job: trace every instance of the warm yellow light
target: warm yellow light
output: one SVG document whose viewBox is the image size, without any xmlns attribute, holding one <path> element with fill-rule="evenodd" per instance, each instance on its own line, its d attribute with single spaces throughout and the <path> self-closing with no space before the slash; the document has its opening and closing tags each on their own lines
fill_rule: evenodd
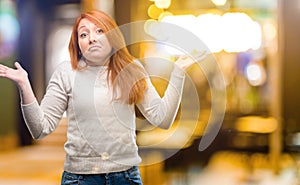
<svg viewBox="0 0 300 185">
<path fill-rule="evenodd" d="M 264 38 L 265 36 L 266 40 L 270 41 L 276 38 L 277 33 L 275 25 L 271 23 L 265 23 L 263 26 Z"/>
<path fill-rule="evenodd" d="M 257 116 L 246 116 L 248 117 L 244 117 L 237 119 L 239 120 L 235 123 L 235 127 L 238 131 L 243 132 L 264 133 L 271 133 L 275 131 L 277 127 L 277 122 L 274 118 L 270 117 L 266 118 Z"/>
<path fill-rule="evenodd" d="M 256 50 L 257 49 L 261 46 L 261 42 L 262 36 L 260 25 L 256 22 L 253 21 L 247 14 L 243 13 L 227 13 L 222 16 L 222 30 L 220 30 L 222 35 L 222 39 L 224 50 L 228 52 L 242 52 L 246 51 L 250 49 Z"/>
<path fill-rule="evenodd" d="M 212 52 L 219 52 L 223 50 L 227 52 L 244 52 L 251 49 L 256 50 L 261 47 L 262 37 L 262 31 L 260 25 L 256 22 L 251 19 L 247 14 L 243 13 L 225 13 L 224 15 L 212 14 L 203 14 L 196 17 L 192 15 L 187 15 L 165 16 L 160 19 L 161 22 L 165 22 L 173 24 L 184 28 L 188 30 L 193 34 L 197 35 L 207 46 Z"/>
<path fill-rule="evenodd" d="M 159 16 L 158 20 L 161 21 L 164 17 L 168 16 L 172 16 L 173 14 L 172 13 L 168 11 L 163 11 L 165 12 L 162 12 Z"/>
<path fill-rule="evenodd" d="M 197 20 L 196 33 L 201 39 L 208 47 L 212 52 L 218 52 L 222 51 L 223 47 L 222 48 L 223 45 L 219 43 L 222 39 L 222 34 L 220 34 L 220 32 L 222 29 L 222 18 L 220 15 L 214 14 L 204 14 L 199 16 L 198 15 Z"/>
<path fill-rule="evenodd" d="M 155 4 L 153 4 L 149 6 L 148 11 L 148 16 L 153 19 L 158 19 L 161 13 L 163 13 L 163 9 L 158 8 Z"/>
<path fill-rule="evenodd" d="M 169 29 L 170 30 L 165 30 L 164 34 L 169 34 L 168 41 L 174 41 L 176 44 L 180 39 L 184 40 L 185 37 L 194 36 L 196 35 L 195 32 L 194 26 L 196 25 L 196 17 L 193 15 L 188 14 L 186 15 L 166 16 L 163 18 L 161 22 L 164 23 L 169 23 L 175 25 L 171 30 L 169 26 L 165 26 L 165 29 Z M 176 29 L 176 25 L 179 28 L 184 28 L 185 31 L 184 34 L 182 33 L 182 35 L 177 35 L 181 32 L 182 32 L 180 29 Z M 195 49 L 190 47 L 188 51 L 185 52 L 192 52 L 193 49 Z M 192 43 L 188 45 L 192 46 L 194 44 Z M 198 50 L 200 49 L 198 48 L 196 49 Z"/>
<path fill-rule="evenodd" d="M 166 40 L 167 35 L 165 34 L 166 30 L 163 30 L 163 29 L 159 21 L 152 19 L 148 19 L 150 20 L 146 20 L 144 24 L 144 29 L 146 33 L 154 38 L 156 38 L 158 40 Z"/>
<path fill-rule="evenodd" d="M 171 16 L 167 16 L 163 17 L 161 21 L 164 22 L 173 24 L 184 28 L 192 32 L 194 32 L 194 28 L 196 21 L 195 16 L 193 15 L 188 14 L 186 15 L 181 15 Z"/>
<path fill-rule="evenodd" d="M 153 19 L 149 19 L 145 21 L 144 26 L 144 31 L 148 34 L 152 36 L 153 36 L 153 33 L 152 33 L 154 30 L 154 28 L 157 23 L 157 21 Z"/>
<path fill-rule="evenodd" d="M 164 9 L 168 9 L 171 4 L 171 0 L 155 0 L 155 5 L 159 8 Z"/>
<path fill-rule="evenodd" d="M 222 6 L 226 4 L 227 0 L 212 0 L 213 3 L 217 6 Z"/>
</svg>

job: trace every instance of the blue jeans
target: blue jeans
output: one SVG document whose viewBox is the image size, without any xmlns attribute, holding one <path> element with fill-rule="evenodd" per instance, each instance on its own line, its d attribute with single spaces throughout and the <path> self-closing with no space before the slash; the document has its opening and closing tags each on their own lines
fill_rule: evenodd
<svg viewBox="0 0 300 185">
<path fill-rule="evenodd" d="M 75 174 L 64 171 L 62 177 L 61 185 L 142 185 L 142 182 L 139 170 L 137 166 L 135 166 L 125 171 L 108 173 L 104 174 Z"/>
</svg>

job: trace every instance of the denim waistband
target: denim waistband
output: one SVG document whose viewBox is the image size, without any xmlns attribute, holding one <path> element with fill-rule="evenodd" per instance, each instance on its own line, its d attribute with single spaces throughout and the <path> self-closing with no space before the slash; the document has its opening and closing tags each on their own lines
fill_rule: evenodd
<svg viewBox="0 0 300 185">
<path fill-rule="evenodd" d="M 143 183 L 142 182 L 138 166 L 134 166 L 124 171 L 107 173 L 95 174 L 77 174 L 71 173 L 64 171 L 62 178 L 61 184 L 63 185 L 72 184 L 79 184 L 88 185 L 92 183 L 93 185 L 96 181 L 97 185 L 108 185 L 106 184 L 113 185 L 120 185 L 118 184 L 127 185 L 136 184 L 140 185 Z"/>
</svg>

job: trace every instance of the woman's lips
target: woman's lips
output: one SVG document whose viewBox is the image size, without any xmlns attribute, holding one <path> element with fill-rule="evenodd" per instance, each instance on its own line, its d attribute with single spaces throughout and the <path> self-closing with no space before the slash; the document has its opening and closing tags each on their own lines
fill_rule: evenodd
<svg viewBox="0 0 300 185">
<path fill-rule="evenodd" d="M 102 47 L 98 45 L 92 45 L 94 46 L 90 46 L 88 50 L 100 49 Z"/>
</svg>

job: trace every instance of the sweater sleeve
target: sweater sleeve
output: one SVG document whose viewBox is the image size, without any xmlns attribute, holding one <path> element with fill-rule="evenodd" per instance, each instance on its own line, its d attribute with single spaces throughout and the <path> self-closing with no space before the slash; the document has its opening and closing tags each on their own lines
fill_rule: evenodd
<svg viewBox="0 0 300 185">
<path fill-rule="evenodd" d="M 165 129 L 168 129 L 173 123 L 177 113 L 181 100 L 183 88 L 185 77 L 185 72 L 175 65 L 174 64 L 174 68 L 171 74 L 168 86 L 163 96 L 164 97 L 160 97 L 155 88 L 151 82 L 150 78 L 147 78 L 148 88 L 145 92 L 143 100 L 137 104 L 137 106 L 141 112 L 149 122 L 155 126 Z"/>
<path fill-rule="evenodd" d="M 38 104 L 37 100 L 30 104 L 21 104 L 22 114 L 23 112 L 23 117 L 28 128 L 31 134 L 34 139 L 41 139 L 54 131 L 62 117 L 63 113 L 66 111 L 68 99 L 68 95 L 66 89 L 66 70 L 64 66 L 59 66 L 53 74 L 46 89 L 46 93 L 43 98 L 40 105 Z"/>
</svg>

